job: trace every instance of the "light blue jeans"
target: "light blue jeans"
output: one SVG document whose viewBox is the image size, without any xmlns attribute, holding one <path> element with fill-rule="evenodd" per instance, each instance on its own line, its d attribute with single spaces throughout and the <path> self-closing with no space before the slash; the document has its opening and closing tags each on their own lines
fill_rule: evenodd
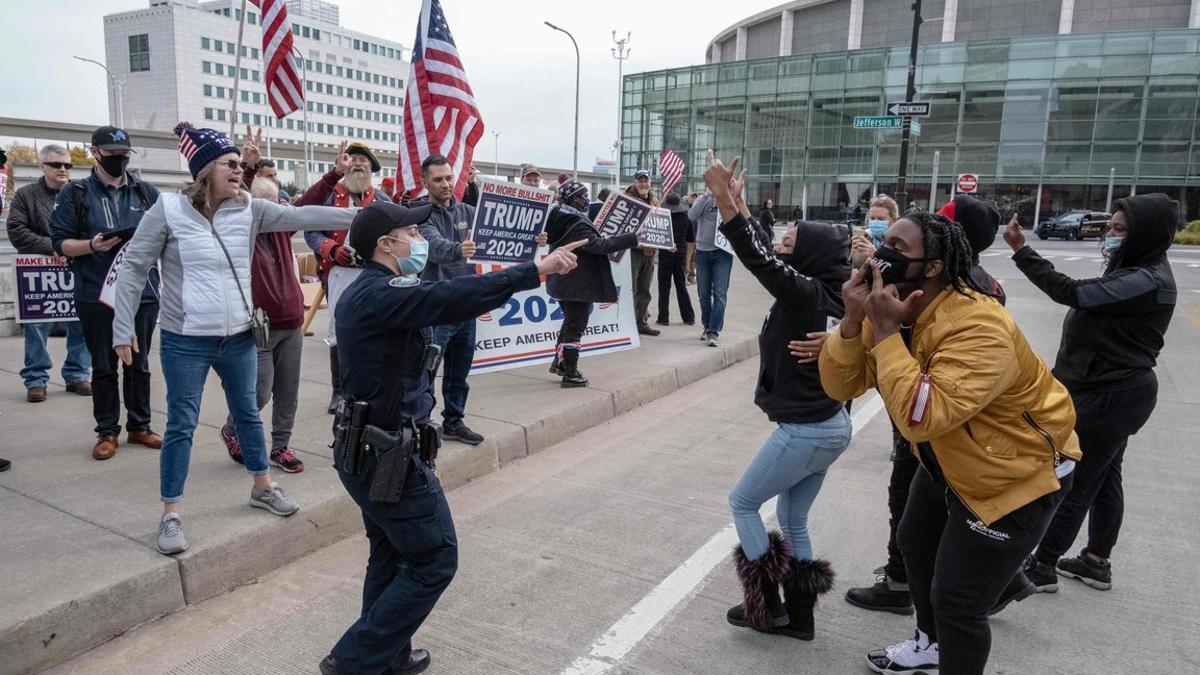
<svg viewBox="0 0 1200 675">
<path fill-rule="evenodd" d="M 160 488 L 162 502 L 173 503 L 182 499 L 190 462 L 193 435 L 198 423 L 204 384 L 210 369 L 215 371 L 221 380 L 229 412 L 234 422 L 246 469 L 251 474 L 256 476 L 270 473 L 263 426 L 256 401 L 257 351 L 250 330 L 229 337 L 207 336 L 186 336 L 161 330 L 160 351 L 163 374 L 167 391 L 167 423 L 160 455 Z"/>
<path fill-rule="evenodd" d="M 711 251 L 696 250 L 694 261 L 696 270 L 698 295 L 701 312 L 701 319 L 705 332 L 719 334 L 723 329 L 727 297 L 734 256 L 719 249 Z"/>
<path fill-rule="evenodd" d="M 24 367 L 20 373 L 26 388 L 41 387 L 47 386 L 49 379 L 49 371 L 53 365 L 52 360 L 47 348 L 47 341 L 51 332 L 55 326 L 62 326 L 66 331 L 66 340 L 67 354 L 61 369 L 62 376 L 67 385 L 89 380 L 91 372 L 91 356 L 88 350 L 79 321 L 64 322 L 30 323 L 23 326 L 25 349 Z"/>
<path fill-rule="evenodd" d="M 829 419 L 814 423 L 780 423 L 744 471 L 731 493 L 729 501 L 740 542 L 747 559 L 759 559 L 768 549 L 768 534 L 759 512 L 760 507 L 771 498 L 778 495 L 777 515 L 785 540 L 791 544 L 793 557 L 803 560 L 813 560 L 812 546 L 807 527 L 808 513 L 820 489 L 828 469 L 849 445 L 852 431 L 850 416 L 844 407 Z"/>
</svg>

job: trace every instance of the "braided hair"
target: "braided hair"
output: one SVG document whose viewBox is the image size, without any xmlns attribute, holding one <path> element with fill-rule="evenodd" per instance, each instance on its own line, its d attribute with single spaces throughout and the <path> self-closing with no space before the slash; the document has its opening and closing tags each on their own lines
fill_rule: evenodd
<svg viewBox="0 0 1200 675">
<path fill-rule="evenodd" d="M 926 259 L 940 259 L 943 263 L 943 268 L 938 280 L 952 287 L 958 293 L 968 295 L 967 290 L 990 296 L 992 291 L 981 287 L 973 278 L 970 272 L 975 260 L 975 254 L 961 225 L 941 215 L 930 213 L 916 208 L 905 213 L 903 217 L 919 226 L 922 231 Z"/>
</svg>

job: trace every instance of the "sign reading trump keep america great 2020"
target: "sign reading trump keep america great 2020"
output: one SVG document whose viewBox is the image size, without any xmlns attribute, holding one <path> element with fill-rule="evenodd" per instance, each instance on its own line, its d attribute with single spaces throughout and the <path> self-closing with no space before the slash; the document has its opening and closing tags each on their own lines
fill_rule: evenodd
<svg viewBox="0 0 1200 675">
<path fill-rule="evenodd" d="M 14 260 L 17 323 L 33 323 L 77 320 L 74 299 L 74 278 L 65 258 L 51 256 L 18 254 Z"/>
<path fill-rule="evenodd" d="M 606 200 L 598 214 L 594 224 L 600 235 L 605 238 L 621 235 L 636 231 L 650 212 L 652 206 L 623 194 L 614 193 Z M 620 261 L 626 253 L 625 249 L 609 254 L 610 260 L 615 263 Z"/>
<path fill-rule="evenodd" d="M 483 263 L 513 264 L 533 261 L 537 248 L 536 238 L 544 228 L 548 212 L 554 198 L 553 191 L 493 180 L 485 180 L 481 182 L 479 202 L 476 207 L 471 236 L 476 245 L 476 252 L 471 261 Z"/>
</svg>

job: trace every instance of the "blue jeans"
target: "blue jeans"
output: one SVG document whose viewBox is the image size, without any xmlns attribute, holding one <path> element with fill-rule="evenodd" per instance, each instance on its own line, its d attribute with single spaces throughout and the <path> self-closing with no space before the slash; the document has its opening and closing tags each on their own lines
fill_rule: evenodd
<svg viewBox="0 0 1200 675">
<path fill-rule="evenodd" d="M 476 322 L 474 318 L 460 323 L 436 326 L 434 330 L 434 342 L 442 348 L 443 376 L 442 390 L 443 398 L 443 427 L 451 428 L 462 426 L 469 389 L 467 379 L 473 360 L 475 348 Z"/>
<path fill-rule="evenodd" d="M 54 323 L 30 323 L 23 326 L 25 345 L 24 367 L 20 373 L 26 388 L 46 387 L 49 379 L 49 371 L 53 365 L 51 357 L 47 349 L 47 341 L 52 330 L 57 326 L 62 326 L 67 332 L 67 356 L 60 371 L 67 385 L 89 380 L 91 369 L 91 357 L 86 344 L 80 323 L 76 321 Z"/>
<path fill-rule="evenodd" d="M 744 471 L 729 497 L 735 525 L 744 553 L 749 560 L 759 559 L 768 549 L 768 535 L 758 509 L 772 497 L 778 495 L 777 515 L 785 540 L 790 543 L 794 557 L 803 560 L 813 560 L 812 544 L 807 529 L 808 512 L 820 489 L 828 469 L 847 447 L 851 438 L 851 419 L 843 407 L 835 415 L 819 423 L 780 423 Z"/>
<path fill-rule="evenodd" d="M 228 409 L 233 420 L 247 471 L 253 475 L 264 475 L 270 472 L 263 427 L 258 411 L 256 399 L 257 351 L 250 331 L 227 337 L 207 336 L 188 336 L 161 331 L 161 362 L 167 390 L 167 423 L 160 455 L 160 490 L 163 503 L 181 501 L 188 472 L 194 431 L 197 425 L 205 381 L 210 368 L 216 371 L 222 382 Z"/>
<path fill-rule="evenodd" d="M 711 333 L 719 333 L 723 329 L 726 301 L 733 261 L 733 256 L 718 249 L 711 251 L 696 250 L 694 258 L 702 323 L 705 331 Z"/>
</svg>

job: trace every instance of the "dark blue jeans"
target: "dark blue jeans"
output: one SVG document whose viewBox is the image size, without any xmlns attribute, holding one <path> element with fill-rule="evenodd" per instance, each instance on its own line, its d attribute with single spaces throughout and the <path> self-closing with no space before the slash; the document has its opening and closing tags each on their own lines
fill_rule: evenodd
<svg viewBox="0 0 1200 675">
<path fill-rule="evenodd" d="M 469 389 L 467 380 L 473 360 L 475 349 L 476 321 L 472 319 L 460 323 L 437 326 L 434 330 L 434 341 L 442 348 L 443 378 L 442 388 L 443 400 L 443 427 L 451 428 L 462 426 Z"/>
<path fill-rule="evenodd" d="M 720 333 L 723 328 L 727 294 L 733 262 L 733 256 L 719 249 L 711 251 L 696 251 L 694 260 L 697 274 L 697 281 L 701 318 L 705 331 L 711 333 Z"/>
<path fill-rule="evenodd" d="M 46 387 L 49 380 L 49 371 L 53 365 L 47 346 L 48 337 L 55 326 L 62 326 L 66 332 L 66 340 L 67 354 L 61 369 L 62 376 L 67 385 L 89 380 L 91 373 L 91 356 L 88 350 L 80 323 L 76 321 L 65 322 L 30 323 L 23 326 L 25 350 L 24 359 L 24 367 L 20 373 L 26 388 Z"/>
<path fill-rule="evenodd" d="M 247 471 L 253 475 L 264 475 L 270 472 L 263 428 L 256 401 L 257 351 L 250 330 L 229 337 L 211 336 L 188 336 L 162 331 L 160 353 L 167 394 L 167 424 L 160 456 L 160 488 L 162 502 L 179 502 L 182 498 L 189 467 L 194 430 L 197 426 L 205 380 L 210 369 L 215 370 L 221 380 L 229 413 L 233 420 Z"/>
<path fill-rule="evenodd" d="M 433 471 L 414 456 L 404 487 L 401 501 L 394 503 L 370 502 L 369 495 L 376 459 L 368 458 L 358 476 L 338 471 L 341 482 L 362 511 L 370 551 L 364 583 L 361 615 L 332 649 L 332 654 L 345 671 L 365 675 L 380 675 L 405 664 L 412 650 L 411 640 L 457 572 L 457 539 L 452 517 L 441 486 Z"/>
</svg>

